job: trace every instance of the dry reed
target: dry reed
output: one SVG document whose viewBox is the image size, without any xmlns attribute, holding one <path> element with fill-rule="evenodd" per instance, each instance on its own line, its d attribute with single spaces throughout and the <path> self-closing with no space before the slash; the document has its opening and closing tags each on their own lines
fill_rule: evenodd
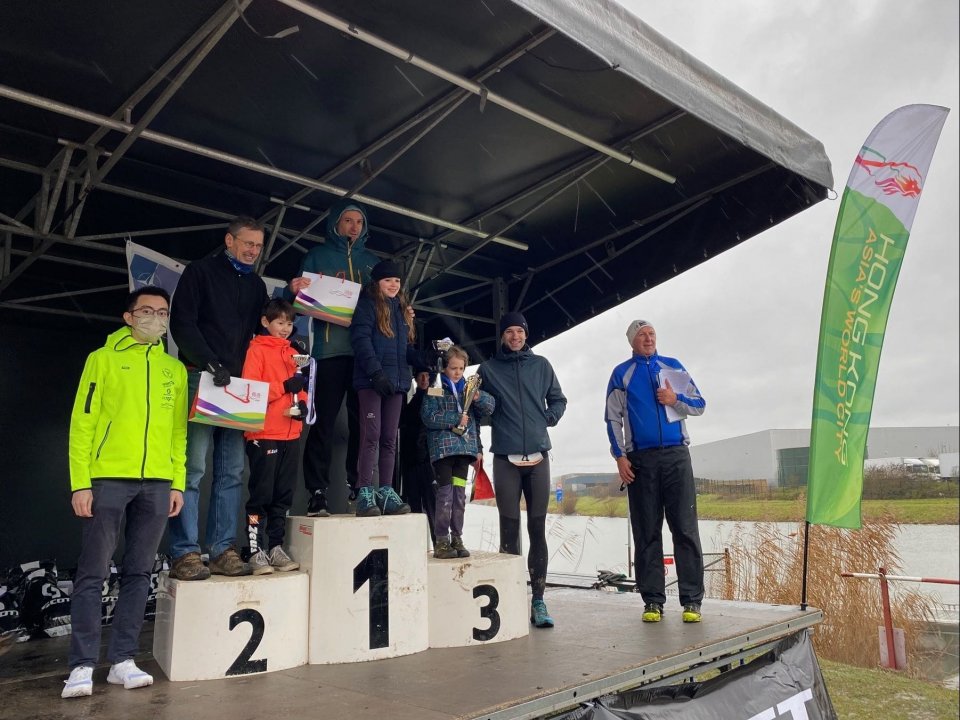
<svg viewBox="0 0 960 720">
<path fill-rule="evenodd" d="M 824 619 L 815 632 L 814 645 L 819 656 L 842 663 L 875 668 L 879 663 L 878 626 L 882 626 L 882 600 L 879 580 L 840 577 L 841 572 L 876 573 L 881 566 L 889 574 L 898 574 L 901 568 L 900 559 L 892 544 L 899 527 L 889 516 L 878 520 L 865 520 L 861 529 L 855 531 L 816 525 L 810 526 L 807 580 L 807 605 L 823 610 Z M 750 532 L 738 525 L 730 542 L 729 561 L 723 591 L 725 599 L 745 600 L 765 603 L 796 605 L 800 604 L 803 567 L 803 524 L 798 524 L 794 533 L 782 534 L 774 523 L 757 523 Z M 921 651 L 918 642 L 921 626 L 933 617 L 932 603 L 926 596 L 899 588 L 890 583 L 893 626 L 904 630 L 908 659 Z"/>
</svg>

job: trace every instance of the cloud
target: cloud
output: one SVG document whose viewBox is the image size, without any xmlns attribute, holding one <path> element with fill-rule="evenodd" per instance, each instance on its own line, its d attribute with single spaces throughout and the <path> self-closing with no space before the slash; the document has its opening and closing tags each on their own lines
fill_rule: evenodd
<svg viewBox="0 0 960 720">
<path fill-rule="evenodd" d="M 908 12 L 891 1 L 776 3 L 678 0 L 672 3 L 620 0 L 632 12 L 693 55 L 824 143 L 833 166 L 837 193 L 842 192 L 853 160 L 870 131 L 888 113 L 901 105 L 924 102 L 953 108 L 942 133 L 914 226 L 890 315 L 877 384 L 872 425 L 956 425 L 960 416 L 960 312 L 958 214 L 960 187 L 957 109 L 960 104 L 960 5 L 931 0 L 912 3 Z M 612 310 L 534 348 L 552 362 L 569 402 L 567 414 L 552 432 L 554 475 L 587 470 L 614 471 L 603 426 L 603 398 L 611 369 L 631 353 L 623 332 L 631 320 L 640 317 L 656 324 L 660 351 L 685 363 L 709 402 L 705 415 L 687 422 L 694 445 L 766 429 L 809 427 L 824 280 L 839 201 L 826 201 Z"/>
</svg>

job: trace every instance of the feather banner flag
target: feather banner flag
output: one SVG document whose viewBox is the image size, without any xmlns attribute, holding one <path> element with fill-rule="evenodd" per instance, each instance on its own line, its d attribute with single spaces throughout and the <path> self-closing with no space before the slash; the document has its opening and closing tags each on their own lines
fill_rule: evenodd
<svg viewBox="0 0 960 720">
<path fill-rule="evenodd" d="M 857 156 L 841 200 L 826 279 L 816 371 L 811 430 L 806 518 L 809 523 L 855 529 L 861 527 L 861 504 L 864 458 L 879 360 L 890 307 L 913 222 L 936 145 L 949 110 L 943 107 L 917 104 L 902 107 L 889 114 L 873 130 Z"/>
</svg>

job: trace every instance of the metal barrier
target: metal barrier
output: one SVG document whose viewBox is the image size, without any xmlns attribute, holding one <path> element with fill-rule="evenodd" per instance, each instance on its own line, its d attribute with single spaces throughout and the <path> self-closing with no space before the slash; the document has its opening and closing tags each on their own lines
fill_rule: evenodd
<svg viewBox="0 0 960 720">
<path fill-rule="evenodd" d="M 888 575 L 882 565 L 876 573 L 840 572 L 841 577 L 872 579 L 879 579 L 881 584 L 882 611 L 887 651 L 887 663 L 885 667 L 892 669 L 902 669 L 897 661 L 895 649 L 894 636 L 890 606 L 888 581 L 900 581 L 956 585 L 960 585 L 960 580 L 911 576 Z"/>
</svg>

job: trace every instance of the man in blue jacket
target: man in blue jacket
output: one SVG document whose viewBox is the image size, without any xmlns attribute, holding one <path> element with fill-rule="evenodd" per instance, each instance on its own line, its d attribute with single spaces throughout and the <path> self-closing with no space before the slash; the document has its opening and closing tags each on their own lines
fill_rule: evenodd
<svg viewBox="0 0 960 720">
<path fill-rule="evenodd" d="M 528 566 L 532 591 L 531 621 L 537 628 L 549 628 L 555 625 L 543 600 L 547 570 L 548 554 L 545 531 L 545 523 L 550 487 L 550 467 L 548 453 L 552 446 L 547 429 L 556 425 L 565 411 L 567 402 L 551 365 L 546 358 L 534 354 L 527 344 L 528 326 L 525 317 L 517 312 L 507 312 L 499 322 L 501 345 L 495 357 L 483 363 L 478 372 L 482 379 L 482 387 L 494 397 L 496 406 L 491 418 L 493 465 L 500 530 L 500 552 L 519 555 L 520 497 L 522 492 L 526 502 L 529 543 Z"/>
<path fill-rule="evenodd" d="M 336 420 L 345 397 L 348 417 L 348 439 L 346 459 L 347 482 L 352 489 L 356 488 L 359 433 L 357 396 L 352 384 L 354 360 L 349 328 L 314 319 L 311 355 L 317 360 L 315 397 L 316 423 L 311 427 L 304 445 L 303 466 L 304 482 L 309 495 L 307 516 L 329 516 L 327 496 L 329 486 Z M 370 271 L 380 260 L 366 248 L 369 232 L 366 213 L 362 206 L 351 200 L 341 200 L 331 207 L 326 220 L 325 242 L 311 249 L 304 258 L 299 276 L 289 282 L 290 299 L 311 283 L 302 273 L 307 272 L 335 276 L 342 273 L 344 278 L 362 285 L 370 279 Z"/>
<path fill-rule="evenodd" d="M 672 534 L 678 577 L 678 587 L 684 622 L 700 622 L 704 589 L 703 560 L 698 528 L 695 485 L 684 417 L 703 415 L 705 401 L 679 360 L 657 354 L 655 329 L 648 321 L 634 320 L 626 332 L 634 355 L 614 369 L 607 387 L 605 417 L 608 436 L 621 480 L 628 490 L 631 524 L 636 544 L 635 557 L 637 588 L 646 603 L 642 617 L 643 622 L 660 622 L 666 598 L 663 557 L 662 526 L 665 515 Z"/>
</svg>

